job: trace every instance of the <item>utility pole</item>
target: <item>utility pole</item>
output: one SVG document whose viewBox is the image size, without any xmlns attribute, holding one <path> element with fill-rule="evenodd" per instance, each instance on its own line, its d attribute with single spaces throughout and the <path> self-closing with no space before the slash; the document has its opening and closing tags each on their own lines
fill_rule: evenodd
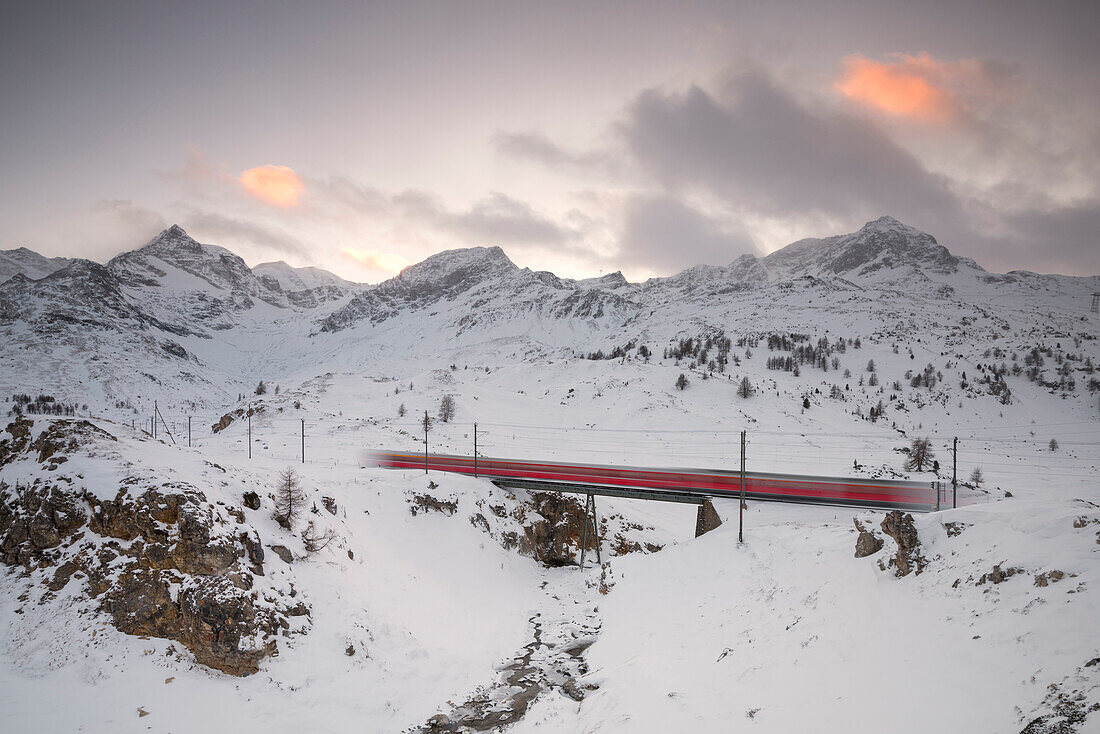
<svg viewBox="0 0 1100 734">
<path fill-rule="evenodd" d="M 478 457 L 477 440 L 477 425 L 476 421 L 473 425 L 473 445 L 474 449 L 473 454 L 473 463 L 474 477 L 478 477 L 478 468 L 477 461 Z"/>
<path fill-rule="evenodd" d="M 176 445 L 175 439 L 171 431 L 159 410 L 155 403 L 155 407 L 154 420 L 159 418 L 162 426 L 172 442 L 173 445 Z"/>
<path fill-rule="evenodd" d="M 248 430 L 247 436 L 248 440 L 248 458 L 252 459 L 252 433 L 251 426 L 252 406 L 250 402 L 247 410 Z"/>
<path fill-rule="evenodd" d="M 954 436 L 952 454 L 953 452 L 953 472 L 952 476 L 953 494 L 953 508 L 957 508 L 957 452 L 958 438 Z"/>
<path fill-rule="evenodd" d="M 151 420 L 151 434 L 155 441 L 156 438 L 156 423 L 155 419 L 157 410 L 157 402 L 155 399 L 154 404 L 154 414 Z"/>
<path fill-rule="evenodd" d="M 423 419 L 424 429 L 424 460 L 425 474 L 428 474 L 429 461 L 428 456 L 428 438 L 429 420 L 428 411 L 425 410 Z"/>
<path fill-rule="evenodd" d="M 739 523 L 739 531 L 738 542 L 743 543 L 743 513 L 745 505 L 745 473 L 746 431 L 741 431 L 741 456 L 740 479 Z"/>
<path fill-rule="evenodd" d="M 304 417 L 301 420 L 301 460 L 304 465 L 305 438 L 304 427 Z"/>
<path fill-rule="evenodd" d="M 188 415 L 188 448 L 192 447 L 192 417 Z"/>
</svg>

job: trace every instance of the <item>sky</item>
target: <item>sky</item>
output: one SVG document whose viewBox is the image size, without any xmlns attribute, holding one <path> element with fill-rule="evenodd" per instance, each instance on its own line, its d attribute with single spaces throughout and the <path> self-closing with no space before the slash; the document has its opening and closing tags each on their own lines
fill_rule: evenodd
<svg viewBox="0 0 1100 734">
<path fill-rule="evenodd" d="M 995 272 L 1019 269 L 1080 275 L 1100 274 L 1100 3 L 999 0 L 756 2 L 249 2 L 107 2 L 4 3 L 0 18 L 0 250 L 24 246 L 50 256 L 81 256 L 101 261 L 141 245 L 175 222 L 200 241 L 227 246 L 252 265 L 269 260 L 323 267 L 353 281 L 378 282 L 435 252 L 458 247 L 500 245 L 518 265 L 586 278 L 619 270 L 632 280 L 673 273 L 697 264 L 724 265 L 747 253 L 762 256 L 798 239 L 848 232 L 881 215 L 894 216 Z"/>
</svg>

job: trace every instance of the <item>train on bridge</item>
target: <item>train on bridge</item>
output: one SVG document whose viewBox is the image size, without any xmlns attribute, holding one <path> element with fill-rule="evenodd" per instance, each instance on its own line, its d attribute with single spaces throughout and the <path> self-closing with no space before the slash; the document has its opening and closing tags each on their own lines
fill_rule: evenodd
<svg viewBox="0 0 1100 734">
<path fill-rule="evenodd" d="M 406 452 L 377 452 L 371 455 L 373 464 L 388 468 L 439 471 L 482 477 L 502 486 L 680 502 L 699 503 L 708 498 L 737 498 L 741 493 L 742 474 L 738 471 L 684 468 L 655 468 L 538 461 Z M 923 512 L 939 510 L 944 497 L 939 482 L 930 482 L 795 475 L 753 472 L 744 472 L 744 493 L 746 498 L 758 500 L 904 510 Z"/>
</svg>

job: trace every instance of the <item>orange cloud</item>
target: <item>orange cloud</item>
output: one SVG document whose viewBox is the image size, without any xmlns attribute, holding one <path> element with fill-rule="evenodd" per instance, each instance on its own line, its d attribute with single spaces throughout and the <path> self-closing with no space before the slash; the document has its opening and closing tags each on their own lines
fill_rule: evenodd
<svg viewBox="0 0 1100 734">
<path fill-rule="evenodd" d="M 890 56 L 890 61 L 882 62 L 856 56 L 845 58 L 845 70 L 835 85 L 836 89 L 848 98 L 890 115 L 909 118 L 923 122 L 942 123 L 953 118 L 960 105 L 953 96 L 939 85 L 945 72 L 944 66 L 926 54 L 915 56 L 898 54 Z"/>
<path fill-rule="evenodd" d="M 407 259 L 399 255 L 388 253 L 345 247 L 341 249 L 342 254 L 356 261 L 370 269 L 386 272 L 398 272 L 410 264 Z"/>
<path fill-rule="evenodd" d="M 292 207 L 297 205 L 301 196 L 304 192 L 304 185 L 294 170 L 289 167 L 269 164 L 252 168 L 242 172 L 238 180 L 248 192 L 274 205 L 284 207 Z"/>
</svg>

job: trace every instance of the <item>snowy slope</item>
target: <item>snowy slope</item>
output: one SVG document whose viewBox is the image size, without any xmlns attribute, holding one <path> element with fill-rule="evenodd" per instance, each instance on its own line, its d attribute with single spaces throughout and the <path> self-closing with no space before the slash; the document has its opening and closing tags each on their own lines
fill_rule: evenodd
<svg viewBox="0 0 1100 734">
<path fill-rule="evenodd" d="M 64 267 L 70 262 L 70 258 L 48 258 L 24 247 L 11 250 L 0 251 L 0 283 L 6 281 L 16 274 L 21 274 L 31 279 L 38 279 Z"/>
</svg>

